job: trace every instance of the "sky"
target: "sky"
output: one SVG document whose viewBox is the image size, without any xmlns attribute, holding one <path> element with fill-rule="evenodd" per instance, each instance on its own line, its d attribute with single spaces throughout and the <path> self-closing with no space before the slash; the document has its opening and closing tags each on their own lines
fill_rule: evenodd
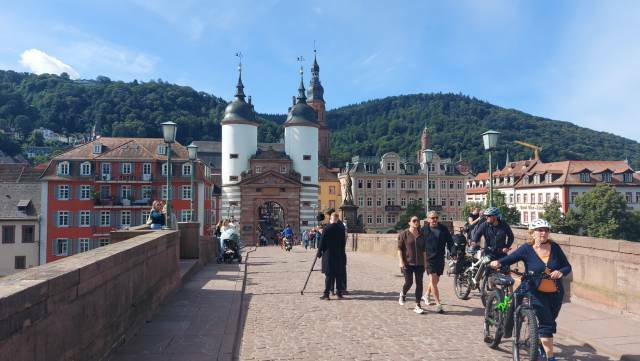
<svg viewBox="0 0 640 361">
<path fill-rule="evenodd" d="M 439 92 L 462 93 L 504 107 L 640 140 L 640 35 L 640 1 L 479 0 L 475 1 L 392 1 L 326 0 L 322 1 L 230 0 L 147 0 L 39 1 L 0 2 L 0 68 L 39 73 L 67 73 L 73 78 L 93 79 L 100 75 L 124 81 L 158 79 L 191 87 L 230 100 L 234 97 L 239 51 L 243 56 L 243 83 L 259 113 L 285 113 L 299 84 L 299 57 L 303 56 L 304 78 L 307 85 L 315 46 L 328 109 L 377 98 L 405 94 Z"/>
</svg>

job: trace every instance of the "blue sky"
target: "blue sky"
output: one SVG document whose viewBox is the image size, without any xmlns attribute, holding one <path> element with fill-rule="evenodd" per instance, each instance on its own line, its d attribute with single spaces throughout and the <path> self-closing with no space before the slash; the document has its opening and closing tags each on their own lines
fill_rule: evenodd
<svg viewBox="0 0 640 361">
<path fill-rule="evenodd" d="M 94 78 L 100 74 L 121 80 L 146 80 L 160 78 L 230 99 L 235 91 L 237 50 L 243 53 L 245 91 L 252 96 L 257 112 L 285 113 L 298 86 L 298 56 L 305 56 L 305 82 L 308 82 L 315 39 L 327 106 L 332 108 L 385 96 L 426 92 L 459 92 L 502 106 L 640 140 L 640 58 L 640 1 L 396 1 L 249 1 L 239 0 L 225 1 L 159 0 L 24 1 L 0 4 L 0 69 L 41 72 L 66 71 L 79 78 Z"/>
</svg>

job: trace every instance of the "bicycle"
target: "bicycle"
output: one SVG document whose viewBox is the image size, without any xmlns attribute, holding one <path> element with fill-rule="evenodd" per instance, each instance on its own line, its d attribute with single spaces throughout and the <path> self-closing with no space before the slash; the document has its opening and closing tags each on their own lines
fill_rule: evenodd
<svg viewBox="0 0 640 361">
<path fill-rule="evenodd" d="M 515 281 L 511 276 L 495 272 L 492 276 L 492 281 L 496 286 L 488 295 L 485 306 L 484 341 L 492 348 L 497 348 L 503 338 L 509 338 L 513 336 L 512 343 L 512 357 L 513 361 L 528 360 L 547 360 L 545 352 L 538 335 L 538 322 L 534 309 L 530 306 L 531 293 L 527 285 L 536 276 L 533 272 L 521 273 L 515 270 L 514 274 L 521 276 L 521 283 L 516 291 L 512 291 L 512 287 Z M 545 273 L 541 277 L 549 277 Z"/>
<path fill-rule="evenodd" d="M 470 291 L 476 289 L 480 291 L 481 299 L 484 306 L 489 289 L 489 285 L 488 281 L 489 275 L 492 271 L 488 266 L 492 259 L 489 255 L 482 254 L 476 262 L 474 255 L 474 248 L 469 248 L 463 258 L 457 261 L 470 265 L 461 272 L 455 273 L 453 278 L 454 288 L 454 292 L 457 298 L 463 300 L 469 299 Z"/>
</svg>

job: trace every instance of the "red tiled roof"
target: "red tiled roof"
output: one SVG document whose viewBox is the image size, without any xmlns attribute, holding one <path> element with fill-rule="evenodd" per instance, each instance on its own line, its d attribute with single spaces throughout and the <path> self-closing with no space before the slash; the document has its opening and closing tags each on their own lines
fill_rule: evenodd
<svg viewBox="0 0 640 361">
<path fill-rule="evenodd" d="M 538 162 L 527 174 L 530 175 L 540 174 L 541 176 L 547 173 L 560 174 L 552 183 L 546 183 L 542 178 L 540 184 L 525 184 L 521 179 L 515 187 L 521 188 L 566 185 L 585 185 L 590 183 L 580 181 L 580 173 L 588 171 L 590 175 L 591 183 L 602 182 L 598 175 L 608 170 L 613 173 L 611 184 L 624 184 L 622 174 L 632 170 L 629 166 L 626 161 L 613 161 L 601 160 L 587 161 L 581 160 L 577 161 L 572 160 L 568 161 L 545 163 Z M 640 183 L 640 175 L 634 175 L 634 184 Z"/>
<path fill-rule="evenodd" d="M 166 160 L 166 155 L 160 155 L 157 150 L 158 146 L 165 144 L 162 138 L 130 138 L 108 137 L 103 137 L 93 141 L 79 145 L 53 158 L 55 160 L 94 160 L 98 159 L 111 160 Z M 185 147 L 177 142 L 172 145 L 172 158 L 176 160 L 188 160 L 188 153 Z M 102 152 L 98 154 L 93 154 L 93 145 L 99 142 L 102 146 Z"/>
</svg>

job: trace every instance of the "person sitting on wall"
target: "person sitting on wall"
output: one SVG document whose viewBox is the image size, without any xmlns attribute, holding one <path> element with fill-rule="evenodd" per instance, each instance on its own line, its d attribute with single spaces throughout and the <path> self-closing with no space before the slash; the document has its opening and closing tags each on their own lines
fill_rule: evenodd
<svg viewBox="0 0 640 361">
<path fill-rule="evenodd" d="M 166 223 L 166 214 L 163 213 L 163 208 L 164 206 L 162 201 L 157 200 L 153 202 L 151 211 L 147 222 L 150 226 L 150 229 L 155 230 L 161 230 Z"/>
</svg>

